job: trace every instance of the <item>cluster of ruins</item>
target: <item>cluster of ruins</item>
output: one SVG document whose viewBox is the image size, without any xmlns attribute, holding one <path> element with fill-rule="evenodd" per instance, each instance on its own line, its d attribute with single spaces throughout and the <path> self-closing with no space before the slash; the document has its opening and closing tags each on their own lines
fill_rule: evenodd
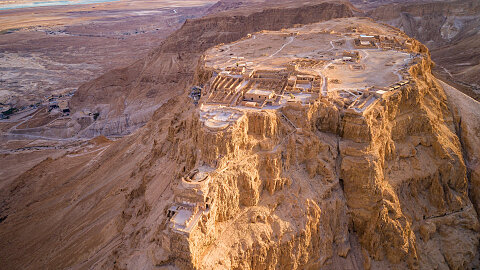
<svg viewBox="0 0 480 270">
<path fill-rule="evenodd" d="M 174 193 L 175 197 L 174 204 L 167 209 L 166 214 L 168 221 L 168 233 L 163 235 L 163 244 L 165 249 L 170 250 L 176 250 L 178 258 L 182 259 L 187 263 L 192 260 L 192 251 L 190 247 L 191 238 L 196 234 L 202 234 L 202 238 L 195 238 L 201 240 L 213 236 L 215 225 L 215 204 L 214 197 L 211 196 L 211 174 L 214 169 L 206 166 L 201 166 L 180 179 L 180 182 L 174 188 Z"/>
<path fill-rule="evenodd" d="M 316 99 L 320 91 L 322 83 L 320 76 L 299 72 L 296 68 L 296 64 L 291 64 L 287 68 L 267 70 L 255 70 L 247 68 L 243 63 L 238 67 L 226 67 L 225 71 L 221 71 L 211 82 L 206 85 L 204 93 L 205 97 L 203 104 L 208 105 L 220 105 L 233 107 L 242 106 L 257 108 L 261 108 L 282 105 L 283 97 L 287 94 L 308 94 L 309 99 Z"/>
<path fill-rule="evenodd" d="M 201 217 L 204 220 L 210 220 L 210 215 L 211 205 L 213 202 L 208 195 L 210 178 L 209 173 L 213 169 L 206 167 L 201 167 L 194 170 L 181 179 L 181 184 L 175 188 L 175 201 L 177 203 L 168 209 L 167 214 L 171 221 L 170 228 L 176 232 L 183 234 L 189 234 L 198 222 Z"/>
<path fill-rule="evenodd" d="M 354 39 L 355 48 L 381 48 L 385 50 L 389 50 L 406 51 L 410 50 L 412 43 L 407 39 L 402 42 L 396 37 L 392 37 L 380 35 L 370 34 L 372 35 L 361 35 Z"/>
</svg>

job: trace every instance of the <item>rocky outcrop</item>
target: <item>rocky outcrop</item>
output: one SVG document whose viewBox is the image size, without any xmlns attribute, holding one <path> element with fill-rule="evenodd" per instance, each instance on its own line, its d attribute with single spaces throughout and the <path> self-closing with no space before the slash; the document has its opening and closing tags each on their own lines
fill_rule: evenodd
<svg viewBox="0 0 480 270">
<path fill-rule="evenodd" d="M 207 244 L 190 246 L 191 258 L 178 258 L 174 249 L 170 249 L 170 260 L 177 260 L 177 267 L 206 269 L 215 268 L 260 269 L 286 267 L 296 269 L 325 267 L 331 262 L 339 258 L 368 269 L 381 269 L 395 265 L 400 268 L 421 269 L 443 268 L 464 269 L 478 265 L 476 258 L 480 228 L 476 211 L 469 197 L 468 179 L 461 143 L 456 134 L 454 123 L 442 88 L 431 74 L 432 63 L 425 47 L 416 42 L 412 48 L 423 56 L 409 71 L 413 81 L 409 85 L 385 95 L 382 100 L 361 114 L 345 111 L 324 97 L 310 106 L 288 105 L 276 113 L 265 111 L 249 112 L 232 128 L 213 133 L 203 126 L 195 113 L 185 119 L 172 122 L 169 147 L 162 149 L 180 164 L 185 164 L 179 175 L 203 164 L 217 168 L 210 187 L 215 195 L 215 220 L 211 235 L 196 234 L 189 241 L 196 242 L 200 239 L 210 239 Z"/>
<path fill-rule="evenodd" d="M 335 176 L 336 148 L 337 139 L 325 137 L 327 141 L 320 140 L 312 131 L 314 119 L 302 117 L 312 112 L 287 107 L 281 114 L 265 112 L 250 112 L 231 129 L 221 132 L 213 133 L 199 123 L 199 117 L 194 115 L 190 118 L 174 123 L 169 133 L 173 135 L 163 151 L 182 164 L 188 164 L 179 173 L 190 170 L 199 165 L 206 165 L 218 168 L 212 178 L 210 190 L 214 190 L 215 202 L 211 207 L 215 210 L 214 241 L 206 245 L 198 245 L 190 246 L 191 264 L 185 263 L 185 257 L 177 257 L 178 251 L 170 249 L 171 258 L 177 260 L 177 266 L 207 269 L 220 267 L 220 263 L 228 268 L 259 269 L 290 266 L 296 269 L 314 265 L 321 265 L 336 252 L 346 257 L 348 252 L 348 222 L 344 200 L 338 180 Z M 203 251 L 214 243 L 224 244 L 223 241 L 236 241 L 244 236 L 244 241 L 236 243 L 223 252 L 218 252 L 214 246 L 207 256 Z M 292 133 L 292 127 L 280 115 L 293 118 L 296 114 L 301 120 L 295 124 L 306 128 Z M 191 242 L 198 242 L 198 238 L 208 238 L 208 235 L 191 233 L 189 238 Z M 233 238 L 227 239 L 228 231 L 234 234 Z M 248 231 L 252 232 L 242 236 L 238 234 Z M 220 262 L 228 258 L 227 262 Z M 296 191 L 294 196 L 292 190 Z"/>
<path fill-rule="evenodd" d="M 455 132 L 442 88 L 436 83 L 430 72 L 431 63 L 427 57 L 410 70 L 417 84 L 387 98 L 368 114 L 359 119 L 352 121 L 350 117 L 344 117 L 343 138 L 339 148 L 342 154 L 341 176 L 344 182 L 347 204 L 352 213 L 353 223 L 361 242 L 374 260 L 388 259 L 392 263 L 407 262 L 408 268 L 437 268 L 444 262 L 451 268 L 468 268 L 473 259 L 478 243 L 478 222 L 476 214 L 468 197 L 468 184 L 465 165 L 462 154 L 462 148 Z M 467 244 L 460 250 L 457 245 L 432 251 L 432 242 L 453 243 L 461 234 Z M 454 237 L 437 229 L 446 226 L 451 226 L 460 234 Z M 464 220 L 453 224 L 452 219 Z"/>
</svg>

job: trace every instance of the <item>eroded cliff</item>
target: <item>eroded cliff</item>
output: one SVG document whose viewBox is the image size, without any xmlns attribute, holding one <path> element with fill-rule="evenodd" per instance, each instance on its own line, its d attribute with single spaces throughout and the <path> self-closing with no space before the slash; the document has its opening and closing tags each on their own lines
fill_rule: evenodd
<svg viewBox="0 0 480 270">
<path fill-rule="evenodd" d="M 463 269 L 475 266 L 480 228 L 476 211 L 469 198 L 467 172 L 460 142 L 455 132 L 454 122 L 443 89 L 431 74 L 432 63 L 427 48 L 411 39 L 409 52 L 418 56 L 406 71 L 410 82 L 385 93 L 373 101 L 364 91 L 366 109 L 346 104 L 348 100 L 327 94 L 303 104 L 296 102 L 270 109 L 218 109 L 214 104 L 222 101 L 214 94 L 209 94 L 208 87 L 226 91 L 233 84 L 212 79 L 207 75 L 216 74 L 208 68 L 198 70 L 196 83 L 207 88 L 205 101 L 200 100 L 201 108 L 172 123 L 165 152 L 182 165 L 178 175 L 182 182 L 196 182 L 181 177 L 191 171 L 206 170 L 208 175 L 204 201 L 180 199 L 169 210 L 172 215 L 162 237 L 167 256 L 182 268 L 271 269 L 281 267 L 300 269 L 306 268 L 339 267 L 339 261 L 354 268 L 381 269 L 395 265 L 400 268 L 421 269 L 444 268 Z M 175 198 L 184 196 L 191 189 L 183 184 Z M 193 218 L 184 222 L 177 215 L 178 210 Z M 252 78 L 267 76 L 255 72 Z M 176 243 L 184 241 L 181 249 Z M 346 20 L 337 25 L 348 25 Z"/>
<path fill-rule="evenodd" d="M 191 78 L 191 93 L 172 98 L 158 109 L 146 126 L 131 135 L 93 151 L 68 153 L 61 157 L 44 161 L 17 178 L 0 193 L 2 220 L 0 226 L 1 258 L 7 268 L 31 269 L 64 267 L 107 269 L 169 268 L 192 269 L 387 269 L 465 269 L 478 267 L 479 226 L 477 213 L 478 205 L 476 140 L 463 137 L 476 132 L 476 127 L 464 123 L 475 121 L 466 108 L 448 102 L 443 88 L 431 74 L 432 63 L 426 47 L 395 29 L 366 19 L 347 18 L 275 31 L 256 32 L 234 43 L 215 46 L 202 55 Z M 66 168 L 58 174 L 54 168 Z"/>
</svg>

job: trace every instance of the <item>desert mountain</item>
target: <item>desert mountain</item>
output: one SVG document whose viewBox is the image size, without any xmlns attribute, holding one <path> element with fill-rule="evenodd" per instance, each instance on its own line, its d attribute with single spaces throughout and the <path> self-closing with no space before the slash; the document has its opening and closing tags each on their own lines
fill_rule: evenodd
<svg viewBox="0 0 480 270">
<path fill-rule="evenodd" d="M 268 16 L 231 18 L 208 17 L 196 23 L 187 24 L 151 55 L 147 64 L 142 60 L 133 65 L 144 78 L 162 67 L 163 59 L 177 57 L 169 63 L 191 63 L 194 69 L 176 74 L 185 88 L 202 87 L 200 92 L 181 91 L 158 108 L 145 127 L 115 142 L 98 139 L 60 156 L 46 159 L 17 177 L 2 189 L 2 221 L 0 228 L 2 259 L 8 269 L 62 268 L 133 269 L 177 268 L 184 269 L 265 269 L 269 268 L 316 269 L 382 269 L 394 267 L 416 269 L 449 268 L 460 269 L 478 267 L 479 224 L 478 217 L 478 169 L 477 158 L 478 102 L 440 83 L 431 73 L 433 63 L 425 46 L 394 28 L 365 19 L 341 18 L 310 24 L 297 20 L 298 9 L 264 10 L 264 14 L 282 14 L 284 27 L 267 31 L 255 28 Z M 238 20 L 245 20 L 241 28 L 251 25 L 251 35 L 222 31 L 223 38 L 235 40 L 230 44 L 198 30 L 210 25 L 227 29 L 238 25 Z M 122 70 L 104 76 L 125 76 L 124 86 L 137 79 Z M 327 3 L 319 5 L 335 8 L 343 18 L 344 5 Z M 192 44 L 183 33 L 189 33 L 198 43 Z"/>
<path fill-rule="evenodd" d="M 432 75 L 434 64 L 429 48 L 406 32 L 433 24 L 434 18 L 407 28 L 407 23 L 417 22 L 414 16 L 454 12 L 466 26 L 460 33 L 476 27 L 456 5 L 425 6 L 421 12 L 415 8 L 418 3 L 394 4 L 390 15 L 373 3 L 367 4 L 369 15 L 390 24 L 378 23 L 371 18 L 353 17 L 363 12 L 346 2 L 251 1 L 245 3 L 222 1 L 213 6 L 206 17 L 188 21 L 146 57 L 125 68 L 114 70 L 82 86 L 72 99 L 74 118 L 69 125 L 70 133 L 92 138 L 97 134 L 125 135 L 114 142 L 102 136 L 89 140 L 64 139 L 57 143 L 31 144 L 18 141 L 1 142 L 2 147 L 16 148 L 18 152 L 1 152 L 3 165 L 16 171 L 0 171 L 0 260 L 4 269 L 434 269 L 479 269 L 480 211 L 480 103 Z M 432 35 L 441 51 L 455 42 Z"/>
</svg>

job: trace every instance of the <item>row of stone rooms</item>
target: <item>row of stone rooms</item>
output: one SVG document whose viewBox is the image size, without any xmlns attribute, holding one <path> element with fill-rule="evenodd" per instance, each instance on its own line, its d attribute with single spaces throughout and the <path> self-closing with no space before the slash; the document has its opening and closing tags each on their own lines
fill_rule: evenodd
<svg viewBox="0 0 480 270">
<path fill-rule="evenodd" d="M 244 106 L 261 108 L 265 106 L 279 106 L 283 97 L 287 98 L 292 97 L 292 94 L 305 93 L 314 93 L 318 94 L 321 90 L 322 84 L 322 80 L 321 76 L 299 72 L 295 64 L 291 64 L 287 68 L 267 70 L 253 70 L 249 69 L 244 66 L 232 67 L 228 67 L 219 73 L 205 86 L 205 90 L 201 95 L 205 97 L 204 104 L 214 104 L 230 106 Z"/>
</svg>

